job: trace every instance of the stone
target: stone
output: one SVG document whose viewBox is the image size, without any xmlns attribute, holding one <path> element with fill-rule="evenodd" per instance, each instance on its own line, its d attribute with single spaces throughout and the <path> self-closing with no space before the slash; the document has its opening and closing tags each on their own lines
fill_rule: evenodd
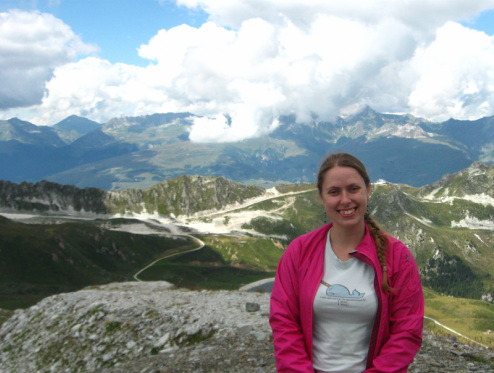
<svg viewBox="0 0 494 373">
<path fill-rule="evenodd" d="M 272 336 L 266 311 L 246 313 L 246 302 L 259 305 L 261 310 L 269 310 L 269 293 L 229 291 L 194 291 L 174 289 L 163 282 L 129 282 L 93 287 L 76 292 L 45 298 L 35 306 L 24 310 L 18 310 L 0 327 L 0 372 L 31 372 L 42 371 L 83 373 L 163 373 L 167 372 L 198 373 L 202 372 L 215 373 L 239 372 L 246 373 L 276 373 Z M 494 373 L 494 351 L 479 346 L 462 344 L 457 338 L 435 335 L 424 329 L 423 345 L 409 368 L 408 373 Z M 100 312 L 104 317 L 91 317 Z M 74 330 L 80 334 L 74 338 Z"/>
<path fill-rule="evenodd" d="M 257 303 L 255 303 L 247 302 L 245 306 L 246 311 L 249 312 L 256 312 L 260 310 L 260 305 Z"/>
</svg>

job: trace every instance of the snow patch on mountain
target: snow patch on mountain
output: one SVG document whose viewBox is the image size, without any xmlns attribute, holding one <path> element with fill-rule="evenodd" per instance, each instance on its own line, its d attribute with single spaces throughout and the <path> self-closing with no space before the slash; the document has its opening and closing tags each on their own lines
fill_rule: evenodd
<svg viewBox="0 0 494 373">
<path fill-rule="evenodd" d="M 451 227 L 454 228 L 462 228 L 475 229 L 490 230 L 494 230 L 494 221 L 488 220 L 481 220 L 475 217 L 472 217 L 468 215 L 466 217 L 458 222 L 454 221 L 451 222 Z"/>
<path fill-rule="evenodd" d="M 444 193 L 445 196 L 439 197 L 435 197 L 435 196 L 441 188 L 437 188 L 427 195 L 422 197 L 423 200 L 429 201 L 435 203 L 448 203 L 452 205 L 455 200 L 463 200 L 480 204 L 484 206 L 494 206 L 494 198 L 491 196 L 485 193 L 469 195 L 459 196 L 449 196 L 448 193 L 449 191 L 447 187 Z"/>
<path fill-rule="evenodd" d="M 421 128 L 417 126 L 415 126 L 411 124 L 406 124 L 403 126 L 397 127 L 396 129 L 391 135 L 396 137 L 411 138 L 415 139 L 422 138 L 430 138 L 434 136 L 432 133 L 429 133 L 425 131 Z"/>
<path fill-rule="evenodd" d="M 382 126 L 368 133 L 366 137 L 368 141 L 369 140 L 374 138 L 383 136 L 392 137 L 397 137 L 417 139 L 426 138 L 430 138 L 434 137 L 434 134 L 424 131 L 421 127 L 408 123 L 404 125 L 397 125 L 393 123 L 387 123 Z"/>
<path fill-rule="evenodd" d="M 14 213 L 0 212 L 0 215 L 12 220 L 23 220 L 33 218 L 39 216 L 37 215 L 20 213 Z"/>
<path fill-rule="evenodd" d="M 480 240 L 481 242 L 485 244 L 485 243 L 482 239 L 478 234 L 474 234 L 476 238 Z"/>
<path fill-rule="evenodd" d="M 389 182 L 383 179 L 378 179 L 378 180 L 372 183 L 372 185 L 386 185 L 390 184 Z"/>
<path fill-rule="evenodd" d="M 414 219 L 427 226 L 434 229 L 432 221 L 428 219 L 424 218 L 420 218 L 409 213 L 406 213 L 407 216 L 409 216 Z"/>
<path fill-rule="evenodd" d="M 475 164 L 465 170 L 469 173 L 469 177 L 475 177 L 479 176 L 487 174 L 485 173 L 487 172 L 483 169 L 479 169 L 477 166 L 476 168 Z"/>
<path fill-rule="evenodd" d="M 247 233 L 261 237 L 268 237 L 253 230 L 242 228 L 244 224 L 248 224 L 254 219 L 260 217 L 267 217 L 273 220 L 281 220 L 282 216 L 278 213 L 292 205 L 295 201 L 293 195 L 301 192 L 280 193 L 276 188 L 270 188 L 261 196 L 255 197 L 247 200 L 242 203 L 237 203 L 227 206 L 221 210 L 207 210 L 195 213 L 191 216 L 182 215 L 178 216 L 165 216 L 161 215 L 156 211 L 150 212 L 146 210 L 145 206 L 142 206 L 142 212 L 139 213 L 128 211 L 123 214 L 117 214 L 112 217 L 117 218 L 130 218 L 140 220 L 157 226 L 166 228 L 170 233 L 181 235 L 191 231 L 199 233 L 228 234 L 235 232 Z M 281 196 L 282 195 L 288 198 L 283 202 L 280 201 L 280 206 L 276 209 L 270 211 L 262 210 L 247 210 L 246 208 L 260 202 Z M 140 233 L 154 231 L 148 226 L 145 228 L 139 225 L 128 225 L 112 229 L 123 230 L 133 233 Z M 276 235 L 269 235 L 269 237 L 281 239 L 286 239 L 286 236 Z"/>
</svg>

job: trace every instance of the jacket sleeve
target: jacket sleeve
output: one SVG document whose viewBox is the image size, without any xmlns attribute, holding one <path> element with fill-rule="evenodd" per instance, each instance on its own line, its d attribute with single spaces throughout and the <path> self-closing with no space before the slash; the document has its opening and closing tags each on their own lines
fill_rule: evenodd
<svg viewBox="0 0 494 373">
<path fill-rule="evenodd" d="M 270 322 L 273 333 L 277 372 L 280 373 L 314 373 L 313 367 L 307 350 L 300 320 L 299 283 L 297 268 L 298 262 L 296 252 L 297 246 L 297 242 L 292 242 L 287 249 L 279 262 L 271 297 L 270 312 Z"/>
<path fill-rule="evenodd" d="M 399 250 L 400 256 L 395 260 L 399 263 L 397 271 L 393 273 L 390 284 L 394 290 L 390 296 L 389 317 L 389 338 L 384 344 L 378 354 L 374 359 L 372 368 L 367 369 L 364 373 L 406 373 L 409 365 L 420 348 L 422 341 L 423 320 L 424 312 L 424 300 L 422 288 L 417 266 L 408 248 L 403 247 Z"/>
</svg>

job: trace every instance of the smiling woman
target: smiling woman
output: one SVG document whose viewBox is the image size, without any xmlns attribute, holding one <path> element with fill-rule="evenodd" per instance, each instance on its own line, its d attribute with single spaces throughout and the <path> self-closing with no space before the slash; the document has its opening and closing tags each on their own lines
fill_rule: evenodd
<svg viewBox="0 0 494 373">
<path fill-rule="evenodd" d="M 332 222 L 314 231 L 299 237 L 291 243 L 280 260 L 272 293 L 270 321 L 273 330 L 275 351 L 278 372 L 317 373 L 333 372 L 360 373 L 406 372 L 421 344 L 424 309 L 424 300 L 418 270 L 410 251 L 404 244 L 380 230 L 377 224 L 365 211 L 370 194 L 370 179 L 363 164 L 357 158 L 345 153 L 334 153 L 325 158 L 318 172 L 318 190 L 325 209 Z"/>
</svg>

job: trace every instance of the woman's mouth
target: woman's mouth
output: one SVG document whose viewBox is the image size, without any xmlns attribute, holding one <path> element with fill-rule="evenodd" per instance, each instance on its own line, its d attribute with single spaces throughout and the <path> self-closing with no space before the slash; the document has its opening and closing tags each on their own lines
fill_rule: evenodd
<svg viewBox="0 0 494 373">
<path fill-rule="evenodd" d="M 349 217 L 347 216 L 351 216 L 355 213 L 356 209 L 357 208 L 352 208 L 350 209 L 343 209 L 339 210 L 339 213 L 344 216 Z"/>
</svg>

